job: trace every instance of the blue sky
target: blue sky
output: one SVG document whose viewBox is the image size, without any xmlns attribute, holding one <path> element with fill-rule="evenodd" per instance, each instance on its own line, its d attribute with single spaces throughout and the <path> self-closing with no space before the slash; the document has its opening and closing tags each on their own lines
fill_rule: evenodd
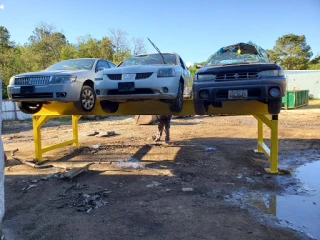
<svg viewBox="0 0 320 240">
<path fill-rule="evenodd" d="M 171 51 L 179 53 L 186 62 L 199 62 L 205 60 L 222 46 L 251 40 L 265 49 L 272 49 L 277 38 L 289 33 L 306 36 L 307 42 L 315 55 L 320 53 L 320 0 L 199 0 L 195 1 L 169 0 L 154 1 L 140 0 L 123 0 L 119 1 L 97 0 L 86 1 L 82 0 L 22 0 L 0 0 L 0 26 L 4 26 L 9 30 L 12 40 L 20 44 L 25 44 L 39 22 L 44 22 L 55 26 L 57 31 L 62 31 L 71 43 L 77 43 L 77 37 L 89 34 L 98 39 L 109 35 L 109 28 L 119 29 L 127 31 L 129 40 L 133 37 L 144 38 L 149 53 L 155 51 L 146 39 L 148 37 L 158 46 L 161 51 Z"/>
</svg>

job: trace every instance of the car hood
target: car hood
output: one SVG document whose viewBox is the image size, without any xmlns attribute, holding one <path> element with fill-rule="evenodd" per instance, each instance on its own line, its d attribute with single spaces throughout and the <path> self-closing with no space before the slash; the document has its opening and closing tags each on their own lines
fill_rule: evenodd
<svg viewBox="0 0 320 240">
<path fill-rule="evenodd" d="M 175 65 L 138 65 L 136 66 L 132 66 L 120 67 L 109 69 L 104 70 L 103 74 L 124 74 L 137 73 L 156 72 L 161 68 L 173 68 L 177 71 L 179 68 L 179 66 Z"/>
<path fill-rule="evenodd" d="M 48 76 L 65 75 L 80 75 L 85 74 L 93 72 L 89 70 L 63 70 L 47 71 L 43 70 L 45 71 L 35 72 L 31 72 L 19 74 L 14 77 L 20 77 L 37 76 Z"/>
<path fill-rule="evenodd" d="M 277 70 L 281 69 L 279 65 L 272 63 L 252 63 L 250 64 L 237 64 L 220 66 L 216 66 L 204 67 L 200 69 L 195 73 L 198 74 L 216 74 L 224 73 L 251 72 L 259 72 L 265 70 Z"/>
</svg>

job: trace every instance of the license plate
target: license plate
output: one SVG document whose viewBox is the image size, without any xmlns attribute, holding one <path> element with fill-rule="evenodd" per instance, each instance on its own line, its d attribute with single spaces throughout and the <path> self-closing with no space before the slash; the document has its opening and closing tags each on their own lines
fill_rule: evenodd
<svg viewBox="0 0 320 240">
<path fill-rule="evenodd" d="M 34 92 L 34 86 L 21 86 L 20 89 L 20 94 L 33 94 Z"/>
<path fill-rule="evenodd" d="M 118 84 L 118 91 L 121 92 L 131 92 L 135 90 L 134 82 L 121 82 L 119 83 Z"/>
<path fill-rule="evenodd" d="M 228 93 L 228 99 L 244 99 L 248 98 L 248 90 L 229 90 Z"/>
</svg>

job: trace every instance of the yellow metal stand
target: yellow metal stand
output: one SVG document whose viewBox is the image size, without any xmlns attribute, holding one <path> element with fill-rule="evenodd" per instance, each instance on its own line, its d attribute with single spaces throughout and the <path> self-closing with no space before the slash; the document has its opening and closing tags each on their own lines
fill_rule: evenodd
<svg viewBox="0 0 320 240">
<path fill-rule="evenodd" d="M 78 147 L 78 121 L 82 115 L 141 115 L 145 114 L 150 115 L 195 115 L 192 99 L 184 99 L 183 108 L 179 114 L 170 112 L 168 104 L 158 101 L 130 102 L 120 104 L 119 110 L 115 113 L 110 114 L 103 112 L 98 101 L 92 112 L 88 113 L 84 112 L 80 112 L 74 107 L 72 103 L 58 103 L 54 102 L 50 104 L 43 105 L 42 110 L 33 116 L 33 127 L 36 159 L 40 161 L 42 160 L 42 154 L 48 151 L 72 144 Z M 270 163 L 270 167 L 265 170 L 271 173 L 278 173 L 278 115 L 272 115 L 272 119 L 269 119 L 267 105 L 258 101 L 232 101 L 223 103 L 221 108 L 208 107 L 208 115 L 220 114 L 253 115 L 258 121 L 258 141 L 257 152 L 264 153 Z M 54 118 L 73 115 L 72 116 L 73 139 L 60 143 L 44 147 L 42 147 L 41 140 L 41 134 L 40 127 L 50 118 Z M 270 150 L 263 140 L 263 123 L 271 129 L 271 143 Z"/>
<path fill-rule="evenodd" d="M 33 125 L 34 139 L 36 160 L 42 161 L 43 159 L 42 155 L 46 152 L 65 146 L 72 144 L 74 145 L 72 146 L 79 146 L 78 137 L 78 120 L 80 119 L 81 115 L 72 115 L 73 138 L 64 142 L 43 147 L 42 148 L 41 137 L 41 127 L 48 119 L 53 118 L 62 117 L 60 116 L 52 116 L 46 115 L 38 116 L 40 115 L 35 115 L 32 117 Z"/>
<path fill-rule="evenodd" d="M 278 115 L 272 115 L 271 119 L 264 115 L 254 115 L 254 116 L 258 121 L 258 143 L 256 152 L 264 153 L 264 154 L 268 159 L 270 163 L 270 168 L 266 168 L 265 170 L 270 173 L 278 173 Z M 271 131 L 270 144 L 270 148 L 264 143 L 263 138 L 263 123 L 269 127 Z"/>
</svg>

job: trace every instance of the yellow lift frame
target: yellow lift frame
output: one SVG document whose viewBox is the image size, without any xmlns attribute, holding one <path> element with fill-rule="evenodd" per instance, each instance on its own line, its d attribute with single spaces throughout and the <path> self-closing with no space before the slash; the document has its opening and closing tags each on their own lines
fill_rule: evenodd
<svg viewBox="0 0 320 240">
<path fill-rule="evenodd" d="M 96 103 L 95 107 L 92 112 L 88 113 L 84 112 L 80 112 L 74 107 L 72 103 L 59 103 L 55 102 L 43 105 L 41 111 L 32 116 L 36 160 L 41 161 L 43 160 L 43 153 L 65 146 L 72 144 L 77 147 L 79 146 L 78 135 L 78 121 L 82 115 L 165 115 L 195 115 L 192 99 L 184 99 L 183 108 L 179 114 L 171 112 L 170 111 L 167 104 L 159 101 L 129 102 L 125 103 L 121 103 L 117 112 L 110 114 L 106 113 L 102 110 L 98 101 Z M 271 119 L 268 113 L 267 104 L 257 101 L 233 101 L 223 102 L 222 107 L 220 108 L 209 107 L 208 112 L 209 115 L 220 114 L 245 115 L 253 115 L 258 121 L 258 143 L 256 152 L 263 153 L 268 159 L 271 167 L 266 169 L 266 171 L 272 173 L 278 173 L 278 115 L 272 115 Z M 64 142 L 43 147 L 41 141 L 41 127 L 48 119 L 53 118 L 61 117 L 64 116 L 72 116 L 72 120 L 73 138 Z M 263 142 L 263 123 L 270 128 L 271 132 L 270 143 L 270 148 Z"/>
</svg>

